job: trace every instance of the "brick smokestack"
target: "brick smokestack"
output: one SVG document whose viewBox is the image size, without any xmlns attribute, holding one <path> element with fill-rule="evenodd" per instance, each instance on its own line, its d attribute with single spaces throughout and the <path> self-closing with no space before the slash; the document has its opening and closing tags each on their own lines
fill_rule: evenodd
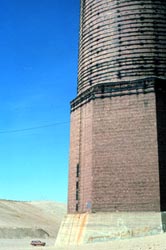
<svg viewBox="0 0 166 250">
<path fill-rule="evenodd" d="M 78 82 L 77 88 L 78 92 L 77 96 L 71 103 L 70 160 L 68 202 L 68 213 L 92 211 L 90 212 L 135 211 L 166 211 L 166 190 L 165 186 L 166 176 L 166 50 L 166 1 L 152 0 L 81 0 L 81 7 Z"/>
</svg>

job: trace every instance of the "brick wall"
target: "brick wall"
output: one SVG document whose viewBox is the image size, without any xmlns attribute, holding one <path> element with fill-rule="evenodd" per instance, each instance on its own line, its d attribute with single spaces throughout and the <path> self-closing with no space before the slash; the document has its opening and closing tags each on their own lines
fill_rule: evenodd
<svg viewBox="0 0 166 250">
<path fill-rule="evenodd" d="M 76 206 L 76 168 L 79 163 L 80 142 L 80 109 L 77 109 L 76 111 L 71 114 L 70 129 L 70 161 L 69 163 L 70 167 L 69 171 L 68 196 L 68 211 L 71 212 L 75 212 Z"/>
<path fill-rule="evenodd" d="M 68 195 L 69 199 L 68 204 L 68 210 L 71 214 L 76 211 L 76 204 L 78 204 L 78 211 L 88 211 L 88 205 L 91 201 L 92 185 L 92 102 L 83 106 L 71 113 L 71 121 L 70 144 L 70 159 L 69 182 L 69 186 Z M 78 178 L 76 172 L 77 164 L 79 164 L 79 169 L 80 169 Z M 76 189 L 78 189 L 78 201 L 76 201 Z M 78 186 L 76 188 L 76 182 L 78 182 Z"/>
<path fill-rule="evenodd" d="M 160 207 L 159 194 L 158 154 L 157 144 L 156 121 L 155 93 L 150 93 L 145 95 L 143 94 L 112 98 L 98 99 L 94 101 L 93 118 L 93 193 L 93 211 L 103 211 L 159 211 Z"/>
<path fill-rule="evenodd" d="M 76 191 L 76 166 L 79 161 L 80 166 L 79 187 L 79 211 L 83 212 L 87 211 L 87 202 L 92 202 L 92 211 L 160 211 L 158 156 L 155 93 L 146 94 L 119 96 L 111 98 L 100 98 L 90 102 L 77 109 L 71 113 L 70 169 L 69 184 L 69 212 L 74 213 L 76 201 L 75 195 Z"/>
</svg>

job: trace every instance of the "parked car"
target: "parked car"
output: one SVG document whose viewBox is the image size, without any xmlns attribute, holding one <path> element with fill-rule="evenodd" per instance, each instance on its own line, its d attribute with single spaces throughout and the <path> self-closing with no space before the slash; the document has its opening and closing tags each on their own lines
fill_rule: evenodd
<svg viewBox="0 0 166 250">
<path fill-rule="evenodd" d="M 34 246 L 45 246 L 47 244 L 44 242 L 39 241 L 41 240 L 33 240 L 33 242 L 32 240 L 30 244 Z"/>
</svg>

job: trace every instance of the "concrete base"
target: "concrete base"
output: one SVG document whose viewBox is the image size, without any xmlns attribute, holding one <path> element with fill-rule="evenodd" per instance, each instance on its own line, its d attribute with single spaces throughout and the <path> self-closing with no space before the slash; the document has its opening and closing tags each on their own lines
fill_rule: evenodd
<svg viewBox="0 0 166 250">
<path fill-rule="evenodd" d="M 56 241 L 55 245 L 58 246 L 78 245 L 83 244 L 100 242 L 126 238 L 137 237 L 158 234 L 163 232 L 163 218 L 165 218 L 165 212 L 164 215 L 158 212 L 144 212 L 122 213 L 119 212 L 115 213 L 96 213 L 74 214 L 68 214 L 62 222 Z"/>
</svg>

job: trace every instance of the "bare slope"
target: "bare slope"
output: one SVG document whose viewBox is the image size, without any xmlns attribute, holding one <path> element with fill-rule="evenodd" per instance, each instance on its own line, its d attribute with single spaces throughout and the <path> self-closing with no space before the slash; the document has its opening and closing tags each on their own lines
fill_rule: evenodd
<svg viewBox="0 0 166 250">
<path fill-rule="evenodd" d="M 66 205 L 50 201 L 46 201 L 24 202 L 18 201 L 0 200 L 0 238 L 11 238 L 38 237 L 42 238 L 51 237 L 56 237 L 61 221 L 66 212 Z"/>
</svg>

